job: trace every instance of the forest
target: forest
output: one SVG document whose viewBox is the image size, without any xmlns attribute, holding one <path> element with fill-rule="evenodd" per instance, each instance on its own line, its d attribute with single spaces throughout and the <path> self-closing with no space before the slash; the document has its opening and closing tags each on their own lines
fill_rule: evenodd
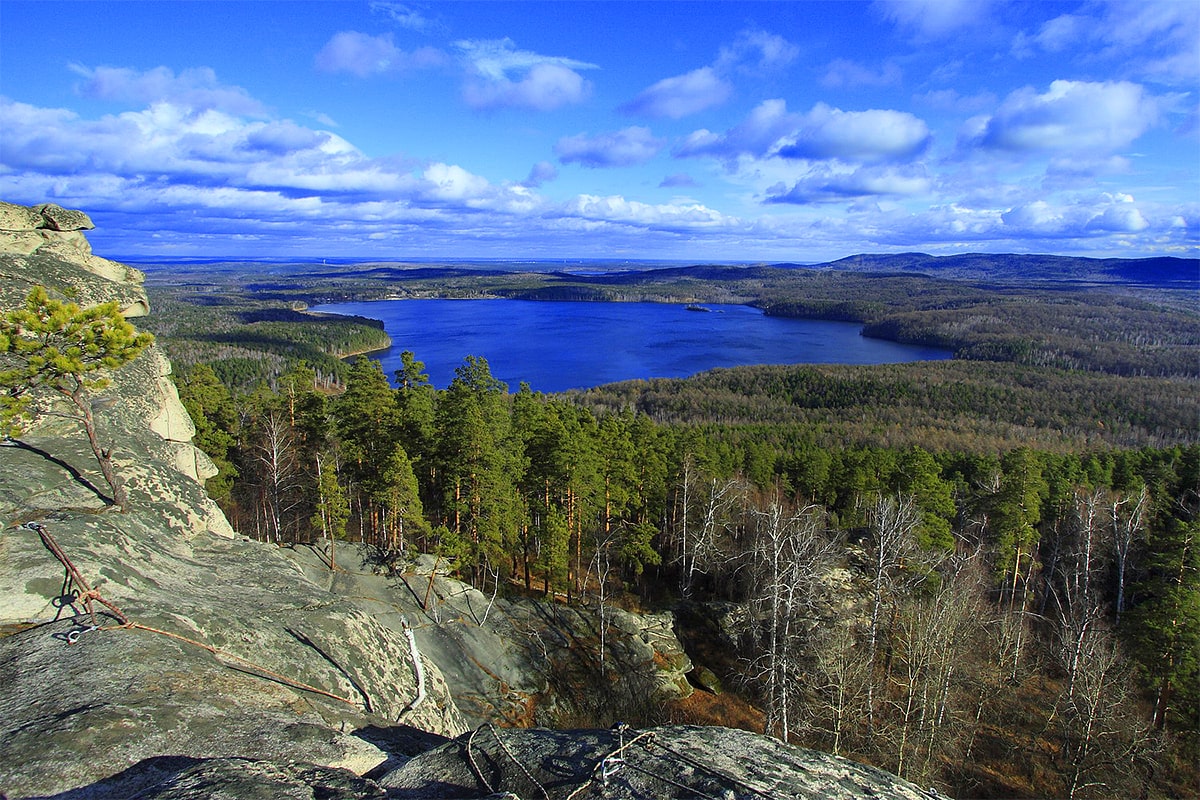
<svg viewBox="0 0 1200 800">
<path fill-rule="evenodd" d="M 1015 335 L 1031 347 L 980 347 L 949 362 L 871 367 L 812 365 L 723 369 L 678 381 L 638 381 L 562 395 L 544 395 L 496 381 L 484 358 L 467 354 L 446 389 L 432 387 L 417 354 L 406 352 L 394 377 L 366 356 L 331 369 L 273 344 L 289 331 L 256 325 L 315 326 L 297 338 L 329 356 L 371 348 L 370 330 L 328 344 L 320 335 L 349 334 L 288 304 L 330 296 L 307 277 L 290 300 L 280 283 L 164 295 L 191 310 L 172 315 L 175 334 L 155 330 L 174 361 L 181 397 L 197 425 L 196 442 L 222 469 L 207 485 L 240 533 L 283 545 L 323 540 L 359 549 L 383 570 L 402 570 L 406 557 L 426 551 L 490 596 L 517 592 L 561 603 L 676 610 L 697 660 L 717 673 L 729 693 L 672 707 L 597 707 L 592 723 L 673 721 L 732 724 L 735 717 L 785 740 L 865 760 L 958 797 L 1185 796 L 1195 791 L 1200 733 L 1200 451 L 1196 381 L 1197 317 L 1179 305 L 1106 292 L 1023 293 L 902 275 L 877 284 L 870 308 L 815 309 L 848 282 L 818 277 L 829 292 L 781 290 L 778 313 L 837 313 L 875 325 L 913 321 L 886 334 L 922 337 L 953 329 L 960 350 Z M 689 301 L 748 294 L 744 285 L 659 275 L 619 291 Z M 267 365 L 262 377 L 221 372 L 202 348 L 219 342 Z M 1003 329 L 959 324 L 982 315 L 981 306 L 1006 309 Z M 540 292 L 529 277 L 483 276 L 474 292 L 495 292 L 490 279 Z M 226 315 L 220 325 L 199 322 L 212 307 Z M 769 270 L 753 280 L 784 280 Z"/>
</svg>

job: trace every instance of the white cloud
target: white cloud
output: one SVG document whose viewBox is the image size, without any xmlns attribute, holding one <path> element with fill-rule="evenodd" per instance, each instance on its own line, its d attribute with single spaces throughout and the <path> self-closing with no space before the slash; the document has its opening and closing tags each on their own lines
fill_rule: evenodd
<svg viewBox="0 0 1200 800">
<path fill-rule="evenodd" d="M 91 68 L 78 64 L 71 64 L 70 69 L 85 79 L 77 88 L 82 96 L 133 105 L 147 105 L 160 102 L 167 102 L 199 110 L 212 109 L 253 116 L 264 116 L 265 107 L 240 87 L 221 84 L 213 70 L 206 67 L 187 69 L 177 75 L 169 68 L 161 66 L 146 71 L 104 66 Z"/>
<path fill-rule="evenodd" d="M 306 128 L 288 120 L 246 120 L 211 110 L 196 112 L 161 102 L 144 110 L 87 121 L 69 112 L 2 101 L 0 113 L 7 122 L 3 169 L 10 174 L 65 176 L 76 186 L 100 186 L 122 198 L 154 197 L 153 208 L 167 207 L 177 198 L 224 204 L 245 192 L 249 198 L 284 196 L 290 209 L 305 196 L 329 205 L 380 200 L 433 209 L 485 207 L 502 214 L 528 208 L 533 200 L 526 187 L 494 185 L 458 165 L 434 163 L 416 170 L 414 163 L 393 159 L 369 158 L 334 133 Z M 113 201 L 109 197 L 89 197 L 82 207 L 107 206 Z"/>
<path fill-rule="evenodd" d="M 1055 80 L 1045 93 L 1039 94 L 1030 86 L 1010 94 L 993 116 L 974 121 L 974 132 L 967 135 L 971 143 L 982 147 L 1016 151 L 1055 151 L 1081 153 L 1107 152 L 1127 146 L 1157 122 L 1160 115 L 1159 103 L 1148 96 L 1140 85 L 1124 81 L 1103 83 Z"/>
<path fill-rule="evenodd" d="M 554 207 L 531 190 L 531 184 L 553 179 L 557 172 L 551 163 L 536 164 L 527 183 L 496 184 L 460 165 L 442 162 L 420 165 L 396 159 L 369 158 L 336 134 L 309 129 L 288 120 L 250 120 L 212 110 L 198 112 L 164 103 L 139 111 L 88 119 L 63 109 L 45 109 L 0 98 L 0 118 L 5 119 L 5 145 L 0 172 L 0 193 L 15 202 L 39 202 L 51 199 L 121 223 L 109 233 L 130 243 L 124 253 L 226 253 L 233 242 L 239 253 L 277 256 L 318 247 L 329 253 L 344 245 L 360 253 L 366 240 L 394 248 L 399 241 L 461 252 L 465 242 L 527 241 L 540 243 L 574 229 L 617 230 L 633 238 L 646 230 L 673 238 L 694 231 L 724 230 L 741 223 L 697 202 L 649 204 L 616 196 L 583 195 Z M 641 148 L 660 146 L 644 129 L 631 128 L 614 135 L 609 158 L 626 146 L 637 158 Z M 154 230 L 151 245 L 134 232 Z"/>
<path fill-rule="evenodd" d="M 371 11 L 385 16 L 400 27 L 422 33 L 428 33 L 440 28 L 440 24 L 430 19 L 420 10 L 410 5 L 393 2 L 382 2 L 375 0 L 369 4 Z"/>
<path fill-rule="evenodd" d="M 507 78 L 510 73 L 520 73 L 525 72 L 539 65 L 550 64 L 572 70 L 589 69 L 598 69 L 597 65 L 564 57 L 546 56 L 530 51 L 517 50 L 512 39 L 505 38 L 498 40 L 461 40 L 455 44 L 467 60 L 479 74 L 485 77 L 498 80 Z"/>
<path fill-rule="evenodd" d="M 767 189 L 765 201 L 769 203 L 803 204 L 829 202 L 841 202 L 852 199 L 886 196 L 908 196 L 924 194 L 930 191 L 933 183 L 923 166 L 865 166 L 850 170 L 835 169 L 828 165 L 822 165 L 791 185 L 777 184 Z"/>
<path fill-rule="evenodd" d="M 1053 53 L 1060 52 L 1074 45 L 1080 44 L 1082 39 L 1086 36 L 1086 23 L 1081 17 L 1070 14 L 1064 14 L 1044 23 L 1035 39 L 1044 51 Z"/>
<path fill-rule="evenodd" d="M 992 0 L 875 0 L 875 8 L 899 27 L 923 39 L 940 39 L 967 28 L 984 26 L 989 19 Z"/>
<path fill-rule="evenodd" d="M 1056 204 L 1040 199 L 1016 206 L 1000 214 L 1006 235 L 1037 235 L 1062 238 L 1083 238 L 1112 233 L 1138 233 L 1150 228 L 1150 223 L 1131 195 L 1105 193 L 1089 198 L 1080 198 L 1070 203 Z"/>
<path fill-rule="evenodd" d="M 1064 215 L 1060 209 L 1053 207 L 1044 200 L 1037 200 L 1013 208 L 1001 214 L 1001 219 L 1005 225 L 1024 231 L 1042 233 L 1058 233 L 1062 228 L 1065 221 Z"/>
<path fill-rule="evenodd" d="M 315 65 L 320 71 L 350 74 L 360 78 L 439 66 L 447 62 L 445 54 L 435 48 L 425 47 L 409 53 L 396 47 L 391 33 L 374 36 L 354 31 L 342 31 L 334 35 L 315 56 Z"/>
<path fill-rule="evenodd" d="M 849 161 L 903 160 L 920 154 L 926 149 L 932 138 L 929 128 L 923 121 L 909 113 L 891 110 L 844 111 L 819 103 L 808 114 L 803 116 L 791 142 L 779 149 L 779 156 L 787 158 L 825 159 L 834 158 Z"/>
<path fill-rule="evenodd" d="M 761 157 L 768 155 L 784 137 L 791 135 L 798 127 L 802 119 L 802 115 L 787 111 L 785 100 L 773 99 L 762 102 L 752 110 L 742 122 L 724 134 L 716 134 L 702 128 L 687 136 L 676 148 L 674 153 L 677 157 L 710 156 L 726 159 L 731 159 L 743 154 Z"/>
<path fill-rule="evenodd" d="M 655 157 L 666 141 L 655 137 L 649 129 L 641 126 L 631 126 L 616 132 L 590 137 L 584 134 L 561 138 L 553 148 L 562 163 L 578 163 L 586 167 L 623 167 L 644 163 Z"/>
<path fill-rule="evenodd" d="M 657 82 L 640 93 L 632 100 L 621 107 L 621 111 L 630 115 L 677 119 L 723 104 L 732 94 L 733 86 L 711 67 L 703 67 L 681 75 L 666 78 Z"/>
<path fill-rule="evenodd" d="M 429 185 L 427 195 L 440 201 L 467 201 L 479 199 L 485 195 L 490 188 L 488 181 L 480 176 L 474 175 L 461 167 L 442 163 L 434 163 L 425 169 L 422 176 Z"/>
<path fill-rule="evenodd" d="M 618 195 L 604 197 L 585 194 L 577 197 L 565 206 L 571 215 L 587 219 L 641 226 L 658 229 L 690 229 L 733 226 L 740 223 L 734 218 L 728 217 L 699 203 L 648 204 L 630 200 Z"/>
<path fill-rule="evenodd" d="M 1117 195 L 1112 198 L 1113 202 L 1100 213 L 1092 217 L 1088 222 L 1086 226 L 1088 230 L 1110 232 L 1133 233 L 1140 232 L 1148 228 L 1150 224 L 1129 195 Z"/>
<path fill-rule="evenodd" d="M 463 88 L 463 98 L 469 107 L 479 110 L 490 110 L 504 108 L 514 108 L 547 111 L 582 102 L 590 93 L 590 84 L 573 70 L 554 64 L 540 64 L 531 68 L 520 80 L 512 81 L 505 78 L 494 80 L 471 79 Z"/>
<path fill-rule="evenodd" d="M 470 107 L 480 110 L 515 108 L 546 111 L 581 102 L 590 94 L 591 86 L 577 71 L 587 69 L 597 69 L 597 65 L 562 57 L 546 56 L 529 51 L 517 50 L 513 41 L 507 38 L 500 40 L 464 40 L 456 43 L 471 73 L 463 89 L 464 100 Z"/>
<path fill-rule="evenodd" d="M 799 55 L 799 48 L 781 36 L 757 29 L 747 29 L 740 32 L 730 44 L 722 46 L 713 64 L 660 80 L 643 90 L 634 98 L 619 108 L 622 113 L 645 117 L 679 119 L 723 104 L 733 95 L 734 87 L 729 78 L 735 72 L 757 74 L 779 70 L 791 64 Z"/>
<path fill-rule="evenodd" d="M 773 156 L 789 159 L 828 160 L 835 159 L 847 162 L 872 162 L 905 160 L 919 155 L 929 146 L 932 136 L 925 122 L 908 113 L 890 110 L 844 111 L 819 102 L 806 114 L 787 112 L 785 100 L 775 99 L 762 102 L 742 122 L 721 136 L 704 129 L 691 133 L 675 148 L 675 156 L 682 157 L 707 155 L 729 160 L 744 155 L 759 157 Z"/>
<path fill-rule="evenodd" d="M 1200 77 L 1200 62 L 1196 50 L 1200 35 L 1200 4 L 1178 0 L 1145 0 L 1135 3 L 1122 0 L 1110 0 L 1085 5 L 1075 13 L 1061 15 L 1045 22 L 1035 34 L 1017 33 L 1011 50 L 1018 58 L 1032 58 L 1039 52 L 1066 53 L 1075 50 L 1085 53 L 1088 62 L 1105 61 L 1119 62 L 1124 74 L 1137 75 L 1177 85 L 1193 86 Z"/>
<path fill-rule="evenodd" d="M 740 32 L 732 43 L 721 48 L 714 66 L 721 71 L 737 68 L 758 72 L 780 69 L 789 65 L 797 59 L 800 53 L 799 48 L 781 36 L 757 29 L 748 29 Z"/>
<path fill-rule="evenodd" d="M 888 61 L 878 69 L 873 69 L 856 61 L 840 58 L 830 63 L 821 81 L 822 85 L 828 88 L 851 88 L 863 86 L 872 87 L 895 86 L 901 84 L 902 72 L 895 62 Z"/>
</svg>

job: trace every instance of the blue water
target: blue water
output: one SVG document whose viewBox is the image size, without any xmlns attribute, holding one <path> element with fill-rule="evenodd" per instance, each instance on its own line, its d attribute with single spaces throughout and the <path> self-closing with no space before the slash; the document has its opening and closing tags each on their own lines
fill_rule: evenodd
<svg viewBox="0 0 1200 800">
<path fill-rule="evenodd" d="M 688 310 L 682 305 L 651 303 L 556 302 L 509 300 L 458 300 L 426 299 L 340 303 L 315 306 L 314 311 L 381 319 L 394 344 L 388 350 L 374 353 L 390 378 L 399 367 L 401 351 L 410 350 L 424 363 L 433 385 L 445 389 L 467 355 L 486 357 L 493 376 L 505 382 L 513 392 L 523 380 L 535 391 L 555 392 L 631 379 L 686 376 L 717 367 L 759 364 L 826 363 L 871 364 L 944 359 L 951 355 L 945 350 L 864 338 L 859 324 L 771 317 L 754 308 L 737 305 L 705 305 L 709 313 Z"/>
</svg>

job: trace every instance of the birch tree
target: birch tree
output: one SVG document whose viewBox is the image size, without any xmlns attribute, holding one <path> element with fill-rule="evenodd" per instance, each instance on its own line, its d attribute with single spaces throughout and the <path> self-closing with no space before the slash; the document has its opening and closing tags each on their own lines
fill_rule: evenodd
<svg viewBox="0 0 1200 800">
<path fill-rule="evenodd" d="M 900 573 L 904 563 L 916 553 L 915 531 L 921 519 L 910 497 L 877 495 L 869 513 L 870 539 L 867 552 L 872 589 L 872 607 L 868 631 L 868 662 L 874 674 L 884 626 L 884 606 L 894 604 L 901 577 Z M 869 730 L 875 729 L 877 681 L 873 676 L 867 683 L 867 717 Z"/>
<path fill-rule="evenodd" d="M 753 534 L 752 601 L 755 638 L 762 653 L 755 663 L 754 677 L 761 682 L 765 696 L 766 732 L 786 742 L 790 740 L 795 728 L 795 713 L 799 698 L 803 643 L 816 626 L 820 581 L 832 562 L 835 547 L 826 533 L 824 510 L 817 506 L 791 507 L 776 497 L 750 510 Z"/>
</svg>

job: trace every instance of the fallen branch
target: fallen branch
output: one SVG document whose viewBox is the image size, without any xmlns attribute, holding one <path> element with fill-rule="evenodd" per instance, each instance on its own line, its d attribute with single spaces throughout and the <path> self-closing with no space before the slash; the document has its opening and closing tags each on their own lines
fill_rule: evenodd
<svg viewBox="0 0 1200 800">
<path fill-rule="evenodd" d="M 409 625 L 406 618 L 401 618 L 402 627 L 409 644 L 411 658 L 413 663 L 414 675 L 417 685 L 417 694 L 401 713 L 401 717 L 416 709 L 426 698 L 425 677 L 422 660 L 417 644 L 414 631 Z"/>
</svg>

